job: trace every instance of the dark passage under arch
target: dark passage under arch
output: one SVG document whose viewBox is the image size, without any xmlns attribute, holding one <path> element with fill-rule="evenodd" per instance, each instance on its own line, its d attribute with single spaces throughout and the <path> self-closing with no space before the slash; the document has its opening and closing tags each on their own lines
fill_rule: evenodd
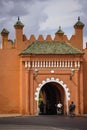
<svg viewBox="0 0 87 130">
<path fill-rule="evenodd" d="M 40 95 L 39 99 L 40 99 L 39 105 L 40 109 L 40 114 L 47 114 L 52 115 L 57 114 L 57 105 L 59 101 L 62 102 L 63 102 L 63 99 L 61 91 L 59 88 L 60 87 L 62 87 L 60 85 L 54 82 L 49 82 L 51 83 L 47 83 L 41 88 Z"/>
</svg>

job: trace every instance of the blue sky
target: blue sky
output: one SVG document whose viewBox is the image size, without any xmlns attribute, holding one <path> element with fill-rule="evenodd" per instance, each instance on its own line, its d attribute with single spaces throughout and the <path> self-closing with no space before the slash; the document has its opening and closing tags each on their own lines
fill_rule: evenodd
<svg viewBox="0 0 87 130">
<path fill-rule="evenodd" d="M 15 35 L 14 27 L 13 27 L 17 20 L 17 17 L 20 16 L 20 18 L 21 22 L 25 25 L 24 29 L 24 33 L 27 37 L 29 40 L 30 35 L 33 34 L 34 34 L 37 38 L 39 34 L 43 34 L 44 36 L 44 38 L 47 34 L 51 34 L 51 35 L 53 38 L 55 33 L 58 29 L 60 25 L 62 29 L 69 39 L 73 33 L 74 35 L 74 30 L 73 25 L 77 22 L 78 18 L 79 15 L 81 20 L 85 25 L 84 30 L 84 47 L 87 40 L 87 13 L 86 15 L 87 9 L 87 1 L 85 0 L 17 0 L 0 0 L 0 31 L 4 28 L 6 28 L 10 31 L 9 38 L 13 40 L 15 39 L 14 33 Z"/>
</svg>

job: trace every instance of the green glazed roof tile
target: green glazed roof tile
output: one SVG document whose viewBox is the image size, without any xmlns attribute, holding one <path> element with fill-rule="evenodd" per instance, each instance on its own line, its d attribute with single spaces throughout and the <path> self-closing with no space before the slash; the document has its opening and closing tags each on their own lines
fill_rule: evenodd
<svg viewBox="0 0 87 130">
<path fill-rule="evenodd" d="M 40 41 L 36 41 L 32 43 L 24 50 L 23 50 L 21 54 L 25 54 L 23 55 L 30 54 L 83 54 L 83 52 L 73 47 L 69 44 L 65 42 L 49 42 L 45 41 L 41 42 Z"/>
<path fill-rule="evenodd" d="M 64 34 L 63 30 L 62 32 L 60 25 L 59 28 L 59 30 L 54 34 Z"/>
<path fill-rule="evenodd" d="M 9 32 L 5 27 L 1 32 L 1 34 L 8 34 Z"/>
<path fill-rule="evenodd" d="M 84 24 L 80 21 L 80 17 L 78 17 L 78 21 L 74 26 L 74 27 L 79 26 L 85 27 L 84 26 Z"/>
<path fill-rule="evenodd" d="M 18 19 L 18 20 L 14 26 L 14 27 L 19 26 L 24 27 L 24 26 L 20 20 L 19 16 Z"/>
</svg>

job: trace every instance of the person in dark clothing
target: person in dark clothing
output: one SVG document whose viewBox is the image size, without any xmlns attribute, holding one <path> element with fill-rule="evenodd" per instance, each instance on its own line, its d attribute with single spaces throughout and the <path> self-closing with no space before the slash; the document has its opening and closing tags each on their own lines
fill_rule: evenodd
<svg viewBox="0 0 87 130">
<path fill-rule="evenodd" d="M 74 110 L 75 112 L 75 107 L 76 107 L 73 101 L 72 101 L 70 105 L 69 106 L 69 113 L 72 117 L 73 116 L 75 115 Z"/>
</svg>

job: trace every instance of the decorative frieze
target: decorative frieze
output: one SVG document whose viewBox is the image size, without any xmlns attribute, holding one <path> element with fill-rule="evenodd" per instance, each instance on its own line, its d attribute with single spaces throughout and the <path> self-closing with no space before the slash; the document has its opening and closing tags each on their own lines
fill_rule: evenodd
<svg viewBox="0 0 87 130">
<path fill-rule="evenodd" d="M 80 68 L 80 61 L 71 61 L 67 60 L 69 61 L 30 61 L 32 62 L 28 61 L 25 61 L 25 68 Z"/>
</svg>

